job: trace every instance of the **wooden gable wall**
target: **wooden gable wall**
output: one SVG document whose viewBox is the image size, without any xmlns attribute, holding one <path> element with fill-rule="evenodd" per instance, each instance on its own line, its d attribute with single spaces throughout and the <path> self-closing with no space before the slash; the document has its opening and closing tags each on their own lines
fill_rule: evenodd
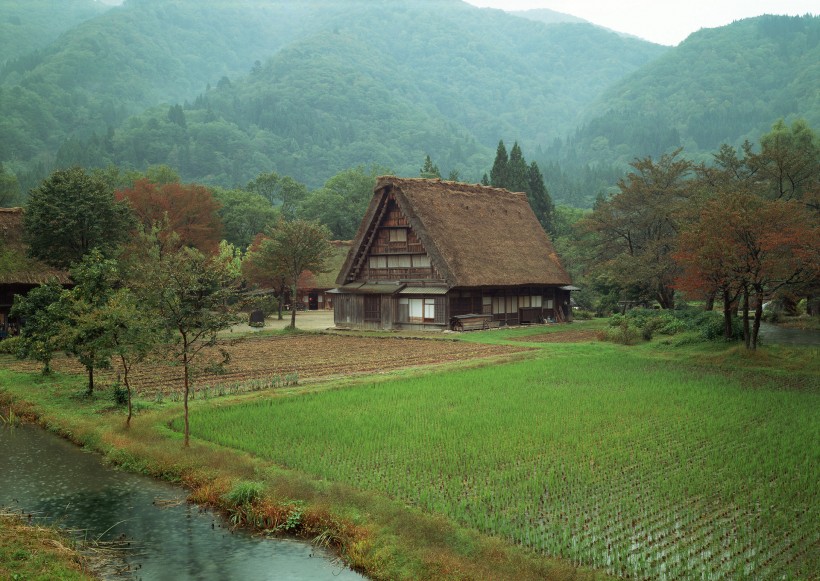
<svg viewBox="0 0 820 581">
<path fill-rule="evenodd" d="M 429 255 L 391 194 L 387 201 L 387 207 L 373 237 L 372 242 L 361 265 L 360 270 L 355 276 L 355 280 L 382 281 L 443 281 L 442 277 L 433 266 Z"/>
</svg>

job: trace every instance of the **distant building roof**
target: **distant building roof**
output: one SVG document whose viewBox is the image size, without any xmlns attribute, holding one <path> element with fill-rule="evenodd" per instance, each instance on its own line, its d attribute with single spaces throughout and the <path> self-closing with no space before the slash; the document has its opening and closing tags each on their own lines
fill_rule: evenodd
<svg viewBox="0 0 820 581">
<path fill-rule="evenodd" d="M 298 279 L 297 288 L 301 290 L 314 289 L 330 289 L 336 286 L 335 281 L 352 245 L 351 241 L 338 241 L 330 241 L 333 248 L 332 256 L 325 264 L 326 272 L 315 274 L 309 271 L 304 271 Z"/>
<path fill-rule="evenodd" d="M 23 239 L 23 208 L 0 208 L 0 284 L 20 284 L 37 285 L 45 283 L 54 278 L 64 284 L 69 282 L 69 275 L 67 271 L 49 266 L 42 262 L 27 256 L 27 246 Z"/>
</svg>

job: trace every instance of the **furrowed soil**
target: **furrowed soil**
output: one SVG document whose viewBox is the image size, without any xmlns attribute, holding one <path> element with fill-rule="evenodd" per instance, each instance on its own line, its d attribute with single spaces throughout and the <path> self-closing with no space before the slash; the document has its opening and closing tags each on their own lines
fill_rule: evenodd
<svg viewBox="0 0 820 581">
<path fill-rule="evenodd" d="M 504 346 L 436 339 L 383 338 L 331 335 L 305 334 L 267 337 L 251 337 L 222 341 L 198 355 L 194 371 L 194 382 L 197 389 L 222 384 L 230 384 L 249 380 L 297 374 L 299 382 L 312 379 L 384 372 L 404 368 L 452 362 L 510 354 L 527 350 L 522 347 Z M 175 360 L 163 359 L 147 362 L 132 369 L 129 375 L 131 385 L 144 395 L 160 392 L 176 391 L 182 387 L 183 369 Z M 52 363 L 52 369 L 61 372 L 83 374 L 86 370 L 73 359 L 58 357 Z M 95 380 L 101 387 L 114 382 L 122 371 L 115 364 L 111 370 L 95 370 Z M 17 371 L 39 371 L 40 367 L 38 363 L 24 361 L 11 363 L 10 367 Z"/>
</svg>

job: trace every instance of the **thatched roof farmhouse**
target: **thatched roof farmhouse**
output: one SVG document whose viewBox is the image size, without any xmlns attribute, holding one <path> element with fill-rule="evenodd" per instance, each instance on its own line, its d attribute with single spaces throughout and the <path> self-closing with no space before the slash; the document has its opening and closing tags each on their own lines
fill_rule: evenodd
<svg viewBox="0 0 820 581">
<path fill-rule="evenodd" d="M 468 324 L 485 326 L 568 320 L 570 277 L 562 266 L 551 242 L 529 206 L 526 195 L 496 188 L 438 180 L 384 176 L 377 181 L 373 197 L 337 279 L 335 317 L 337 325 L 361 328 L 403 328 L 440 329 Z"/>
<path fill-rule="evenodd" d="M 23 240 L 23 208 L 0 208 L 0 337 L 4 336 L 9 326 L 8 316 L 15 295 L 25 294 L 35 287 L 54 279 L 65 285 L 69 282 L 69 272 L 51 267 L 40 261 L 27 257 L 27 245 Z"/>
</svg>

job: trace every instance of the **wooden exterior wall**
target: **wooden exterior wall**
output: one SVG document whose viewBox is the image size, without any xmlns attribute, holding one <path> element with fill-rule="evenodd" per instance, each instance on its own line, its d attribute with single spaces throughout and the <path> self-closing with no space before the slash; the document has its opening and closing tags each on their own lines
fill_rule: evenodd
<svg viewBox="0 0 820 581">
<path fill-rule="evenodd" d="M 571 320 L 572 313 L 569 304 L 569 292 L 556 287 L 513 287 L 506 288 L 451 289 L 446 295 L 356 294 L 338 294 L 334 300 L 334 321 L 337 326 L 361 329 L 443 330 L 449 328 L 452 317 L 469 314 L 491 314 L 494 324 L 503 326 L 545 322 L 565 322 Z M 424 313 L 420 321 L 418 317 L 410 317 L 409 301 L 423 301 L 422 308 L 430 306 L 433 316 L 427 318 Z"/>
</svg>

